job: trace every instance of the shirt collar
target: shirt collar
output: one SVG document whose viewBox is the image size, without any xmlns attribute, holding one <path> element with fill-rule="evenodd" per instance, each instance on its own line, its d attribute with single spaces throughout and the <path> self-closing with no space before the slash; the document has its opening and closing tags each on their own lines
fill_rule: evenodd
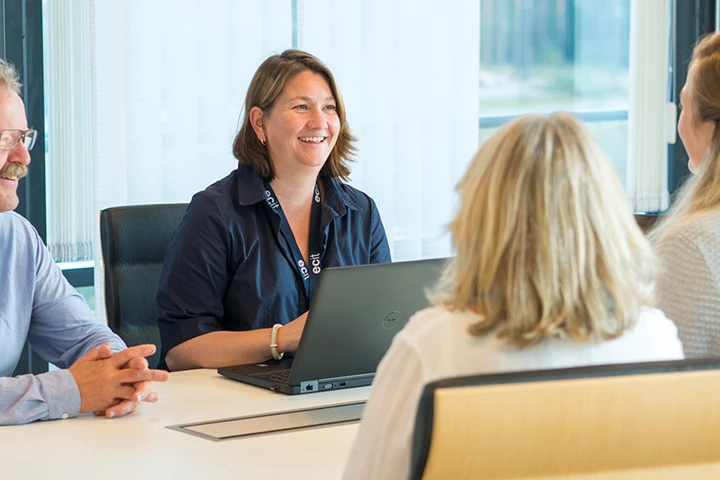
<svg viewBox="0 0 720 480">
<path fill-rule="evenodd" d="M 265 191 L 263 179 L 253 167 L 247 165 L 239 164 L 237 171 L 238 201 L 241 206 L 249 206 L 265 200 Z"/>
<path fill-rule="evenodd" d="M 348 208 L 357 211 L 361 210 L 354 199 L 347 193 L 346 189 L 340 187 L 340 183 L 335 178 L 327 177 L 321 177 L 325 188 L 325 204 L 341 216 L 346 212 Z"/>
<path fill-rule="evenodd" d="M 265 200 L 265 192 L 264 181 L 257 171 L 253 167 L 240 164 L 237 169 L 238 197 L 239 204 L 245 206 L 252 205 Z M 321 177 L 323 181 L 323 185 L 325 189 L 325 204 L 340 215 L 344 214 L 348 208 L 355 210 L 361 210 L 357 204 L 340 185 L 336 179 L 328 177 Z"/>
</svg>

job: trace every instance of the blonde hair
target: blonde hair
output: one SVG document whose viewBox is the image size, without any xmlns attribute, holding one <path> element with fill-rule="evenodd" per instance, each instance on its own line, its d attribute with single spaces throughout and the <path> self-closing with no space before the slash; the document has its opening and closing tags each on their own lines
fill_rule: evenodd
<svg viewBox="0 0 720 480">
<path fill-rule="evenodd" d="M 691 176 L 677 192 L 672 207 L 649 235 L 654 244 L 678 226 L 682 219 L 689 215 L 708 211 L 720 207 L 720 129 L 716 126 L 720 118 L 720 65 L 720 32 L 703 36 L 694 47 L 690 68 L 694 68 L 691 100 L 695 109 L 694 123 L 704 123 L 713 120 L 716 124 L 713 138 L 704 155 L 697 174 Z"/>
<path fill-rule="evenodd" d="M 336 111 L 341 124 L 336 143 L 319 175 L 336 178 L 345 181 L 349 180 L 350 170 L 349 166 L 357 149 L 352 144 L 357 140 L 351 133 L 346 120 L 345 106 L 333 75 L 329 68 L 313 55 L 299 50 L 288 49 L 279 55 L 272 55 L 262 63 L 253 76 L 247 91 L 241 128 L 233 142 L 233 153 L 239 163 L 254 167 L 263 178 L 271 181 L 275 176 L 274 168 L 265 146 L 261 144 L 251 125 L 250 110 L 256 106 L 265 111 L 269 111 L 288 83 L 299 74 L 308 70 L 323 76 L 327 81 L 336 103 Z"/>
<path fill-rule="evenodd" d="M 12 64 L 3 59 L 0 59 L 0 88 L 4 87 L 9 91 L 18 95 L 20 94 L 22 84 L 19 80 L 19 76 L 16 70 Z"/>
<path fill-rule="evenodd" d="M 434 302 L 453 310 L 482 310 L 482 319 L 471 327 L 470 333 L 478 337 L 499 327 L 498 336 L 520 348 L 537 343 L 547 337 L 569 337 L 576 341 L 617 338 L 634 323 L 640 307 L 652 303 L 655 256 L 635 221 L 621 185 L 608 159 L 576 119 L 569 114 L 560 113 L 547 117 L 534 114 L 521 117 L 506 125 L 482 146 L 456 188 L 460 196 L 460 209 L 450 225 L 456 256 L 447 266 L 433 295 Z"/>
</svg>

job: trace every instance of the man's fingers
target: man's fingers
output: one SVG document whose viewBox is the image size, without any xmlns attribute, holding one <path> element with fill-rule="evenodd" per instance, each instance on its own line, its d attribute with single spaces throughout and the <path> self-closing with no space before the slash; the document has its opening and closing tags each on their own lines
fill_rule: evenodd
<svg viewBox="0 0 720 480">
<path fill-rule="evenodd" d="M 146 400 L 146 399 L 152 392 L 152 387 L 150 382 L 140 382 L 134 385 L 136 390 L 133 400 L 137 403 L 139 403 Z"/>
<path fill-rule="evenodd" d="M 158 399 L 157 393 L 151 391 L 151 382 L 139 382 L 136 387 L 124 386 L 117 394 L 122 396 L 116 399 L 115 403 L 104 411 L 100 411 L 92 412 L 97 416 L 105 416 L 109 418 L 113 418 L 122 416 L 135 412 L 140 402 L 156 403 Z"/>
<path fill-rule="evenodd" d="M 113 389 L 112 393 L 118 401 L 128 400 L 135 401 L 137 389 L 134 386 L 125 385 L 119 386 Z"/>
<path fill-rule="evenodd" d="M 134 411 L 140 401 L 157 401 L 157 395 L 152 392 L 150 382 L 162 382 L 168 379 L 168 372 L 149 368 L 145 356 L 152 355 L 157 348 L 153 345 L 142 345 L 128 348 L 113 355 L 107 343 L 90 352 L 74 365 L 69 368 L 78 387 L 81 401 L 80 413 L 104 411 L 107 416 L 120 416 Z"/>
<path fill-rule="evenodd" d="M 92 361 L 96 361 L 98 358 L 98 352 L 100 348 L 101 347 L 95 347 L 87 352 L 84 356 L 77 360 L 75 363 L 80 363 Z"/>
<path fill-rule="evenodd" d="M 145 370 L 140 370 L 127 368 L 118 372 L 118 383 L 129 384 L 134 384 L 140 382 L 163 382 L 168 380 L 168 372 L 160 370 L 149 369 Z"/>
<path fill-rule="evenodd" d="M 147 381 L 136 383 L 131 396 L 117 405 L 115 405 L 105 411 L 105 415 L 111 418 L 113 417 L 122 416 L 134 412 L 140 402 L 144 401 L 153 403 L 157 401 L 158 397 L 156 393 L 151 391 L 151 383 Z"/>
<path fill-rule="evenodd" d="M 113 418 L 122 416 L 126 415 L 135 411 L 137 407 L 137 403 L 133 401 L 129 400 L 125 400 L 116 405 L 109 408 L 105 411 L 105 416 L 109 418 Z"/>
<path fill-rule="evenodd" d="M 110 359 L 114 367 L 119 368 L 123 367 L 132 359 L 138 357 L 146 357 L 152 355 L 156 350 L 155 345 L 149 344 L 130 347 L 115 354 Z"/>
<path fill-rule="evenodd" d="M 150 392 L 146 398 L 145 396 L 144 402 L 153 403 L 157 402 L 159 398 L 158 394 L 155 392 Z"/>
<path fill-rule="evenodd" d="M 139 403 L 139 402 L 143 402 L 154 403 L 158 400 L 158 394 L 152 391 L 152 386 L 151 382 L 142 382 L 135 384 L 136 390 L 136 394 L 135 401 Z"/>
<path fill-rule="evenodd" d="M 100 360 L 106 359 L 112 357 L 113 354 L 109 343 L 105 343 L 99 347 L 98 346 L 97 359 Z"/>
<path fill-rule="evenodd" d="M 112 356 L 112 353 L 109 342 L 90 350 L 82 357 L 74 363 L 80 363 L 101 360 L 109 358 Z"/>
<path fill-rule="evenodd" d="M 149 368 L 149 365 L 147 359 L 143 357 L 135 357 L 130 360 L 127 365 L 127 369 L 128 368 L 139 370 L 145 370 Z"/>
</svg>

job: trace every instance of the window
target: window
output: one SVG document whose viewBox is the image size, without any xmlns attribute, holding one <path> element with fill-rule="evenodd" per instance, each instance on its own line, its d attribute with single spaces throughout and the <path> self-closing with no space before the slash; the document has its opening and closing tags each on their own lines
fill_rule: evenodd
<svg viewBox="0 0 720 480">
<path fill-rule="evenodd" d="M 484 142 L 501 125 L 514 116 L 530 111 L 549 112 L 560 110 L 570 111 L 585 121 L 587 128 L 609 156 L 634 208 L 639 211 L 659 211 L 668 207 L 666 141 L 674 143 L 675 111 L 669 100 L 669 71 L 670 6 L 668 2 L 640 0 L 609 0 L 601 2 L 590 0 L 481 0 L 480 81 L 480 143 Z"/>
<path fill-rule="evenodd" d="M 550 112 L 558 110 L 570 111 L 583 119 L 592 133 L 610 156 L 623 183 L 626 179 L 627 122 L 629 98 L 630 0 L 589 1 L 561 0 L 539 0 L 512 2 L 501 0 L 481 0 L 480 78 L 480 143 L 511 117 L 529 111 Z"/>
<path fill-rule="evenodd" d="M 48 169 L 49 244 L 58 260 L 73 261 L 99 257 L 98 210 L 114 205 L 189 201 L 192 195 L 236 168 L 230 151 L 247 85 L 257 66 L 271 53 L 294 47 L 312 52 L 332 68 L 346 102 L 351 129 L 361 140 L 351 183 L 370 194 L 379 205 L 395 260 L 450 255 L 450 243 L 443 226 L 451 219 L 456 201 L 453 188 L 480 144 L 501 124 L 521 112 L 569 110 L 580 116 L 611 157 L 632 198 L 644 195 L 634 187 L 640 172 L 663 161 L 651 152 L 638 154 L 635 139 L 649 136 L 633 107 L 649 89 L 664 113 L 667 90 L 667 49 L 657 54 L 657 44 L 667 45 L 668 11 L 652 16 L 658 2 L 641 0 L 457 0 L 449 9 L 434 0 L 203 0 L 101 0 L 79 0 L 72 2 L 46 2 Z M 96 262 L 96 288 L 102 289 L 100 262 Z M 650 135 L 664 149 L 663 139 Z"/>
</svg>

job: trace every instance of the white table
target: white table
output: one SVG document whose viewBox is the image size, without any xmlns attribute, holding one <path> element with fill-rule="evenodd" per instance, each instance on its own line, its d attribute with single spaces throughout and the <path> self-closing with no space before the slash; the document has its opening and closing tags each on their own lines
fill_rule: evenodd
<svg viewBox="0 0 720 480">
<path fill-rule="evenodd" d="M 212 370 L 196 370 L 186 372 L 172 373 L 167 383 L 154 385 L 161 399 L 155 404 L 142 404 L 135 414 L 115 419 L 87 417 L 0 428 L 0 476 L 3 480 L 20 479 L 73 479 L 122 480 L 188 479 L 201 478 L 210 480 L 267 478 L 298 479 L 336 479 L 340 477 L 357 429 L 357 424 L 324 427 L 292 432 L 216 442 L 167 428 L 172 425 L 366 400 L 371 387 L 365 387 L 295 396 L 286 396 L 224 378 Z"/>
<path fill-rule="evenodd" d="M 35 423 L 21 426 L 0 427 L 0 480 L 33 479 L 153 480 L 176 479 L 238 480 L 245 479 L 339 479 L 357 429 L 357 424 L 323 427 L 294 432 L 228 440 L 217 442 L 166 428 L 166 426 L 366 400 L 371 387 L 357 388 L 296 396 L 286 396 L 226 379 L 210 369 L 171 373 L 168 383 L 154 385 L 161 398 L 157 404 L 143 404 L 136 413 L 117 419 L 96 418 L 86 415 L 74 419 Z M 683 466 L 621 472 L 608 472 L 563 476 L 564 480 L 675 480 L 720 478 L 720 464 Z"/>
</svg>

